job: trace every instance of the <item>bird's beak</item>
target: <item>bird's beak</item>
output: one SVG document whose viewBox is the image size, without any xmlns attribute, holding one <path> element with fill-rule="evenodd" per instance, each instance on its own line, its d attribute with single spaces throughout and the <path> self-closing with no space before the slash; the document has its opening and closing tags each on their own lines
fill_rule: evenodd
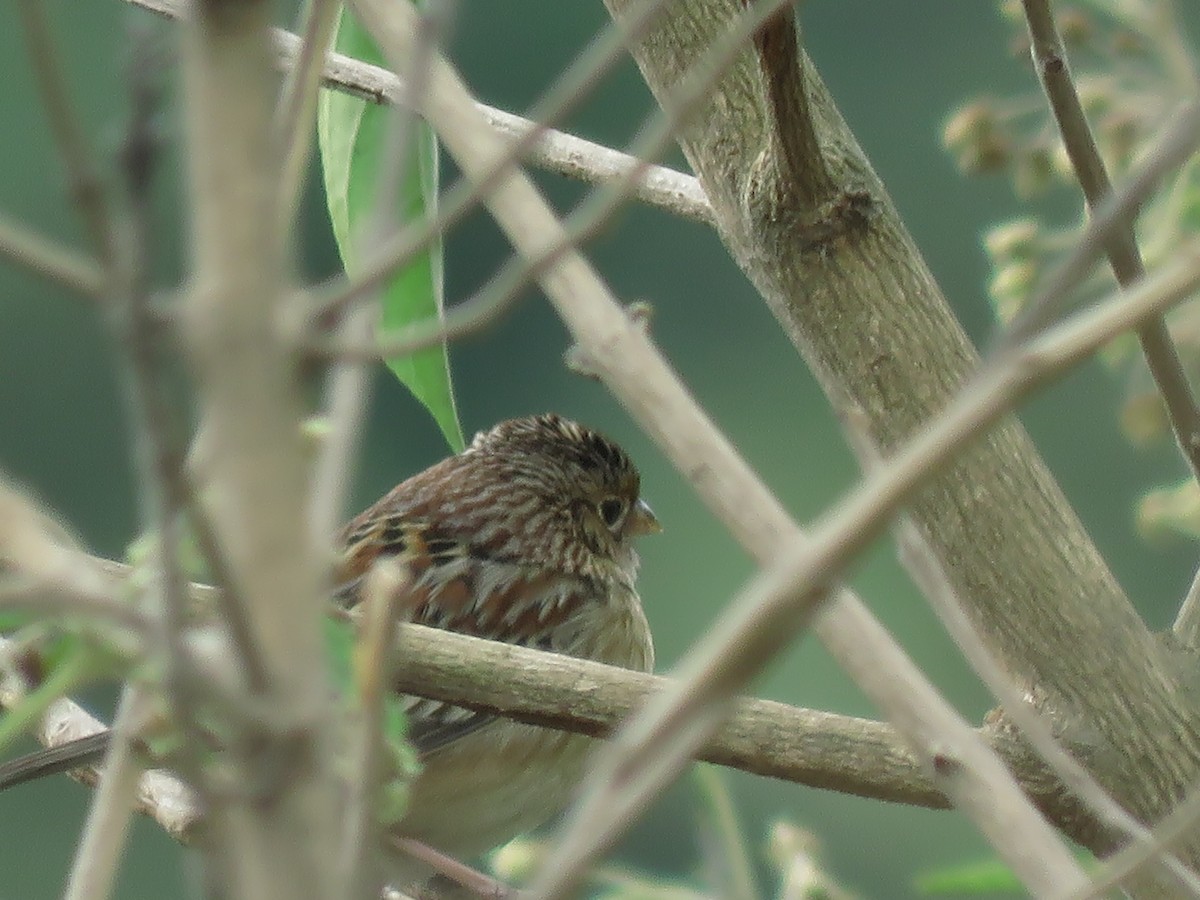
<svg viewBox="0 0 1200 900">
<path fill-rule="evenodd" d="M 640 498 L 628 514 L 625 530 L 629 536 L 638 536 L 659 533 L 663 531 L 663 527 L 648 504 Z"/>
</svg>

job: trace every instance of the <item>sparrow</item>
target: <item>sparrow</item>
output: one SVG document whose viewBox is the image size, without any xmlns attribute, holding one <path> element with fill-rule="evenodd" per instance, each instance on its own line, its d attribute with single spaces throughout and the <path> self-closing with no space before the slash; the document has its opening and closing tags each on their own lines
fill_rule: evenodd
<svg viewBox="0 0 1200 900">
<path fill-rule="evenodd" d="M 334 602 L 350 610 L 363 600 L 363 584 L 374 562 L 391 557 L 407 568 L 408 578 L 396 605 L 401 620 L 647 672 L 653 670 L 653 644 L 635 583 L 639 563 L 632 539 L 662 530 L 640 493 L 639 472 L 622 448 L 598 432 L 553 414 L 507 420 L 476 436 L 468 448 L 405 480 L 345 525 L 337 538 Z M 582 776 L 593 739 L 526 724 L 432 700 L 402 696 L 408 724 L 407 736 L 421 761 L 405 812 L 391 831 L 458 860 L 472 858 L 542 824 L 566 806 Z M 0 764 L 0 788 L 93 763 L 101 758 L 108 740 L 102 734 Z"/>
</svg>

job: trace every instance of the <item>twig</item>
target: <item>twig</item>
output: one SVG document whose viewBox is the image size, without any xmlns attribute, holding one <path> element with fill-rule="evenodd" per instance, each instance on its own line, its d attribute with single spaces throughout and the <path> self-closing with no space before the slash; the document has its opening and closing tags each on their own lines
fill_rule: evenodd
<svg viewBox="0 0 1200 900">
<path fill-rule="evenodd" d="M 219 540 L 208 512 L 200 496 L 194 479 L 188 470 L 184 459 L 180 457 L 171 465 L 171 471 L 179 473 L 179 477 L 171 479 L 166 486 L 171 490 L 180 492 L 171 498 L 175 506 L 186 511 L 192 536 L 214 582 L 223 586 L 223 590 L 217 592 L 215 601 L 221 623 L 228 633 L 235 652 L 234 664 L 251 692 L 261 695 L 269 685 L 266 666 L 253 635 L 244 600 L 240 593 L 228 555 Z"/>
<path fill-rule="evenodd" d="M 6 574 L 0 585 L 0 608 L 99 618 L 112 626 L 132 632 L 134 647 L 140 643 L 151 644 L 152 622 L 143 612 L 119 599 L 111 573 L 102 567 L 109 564 L 84 555 L 73 547 L 70 537 L 61 531 L 55 522 L 30 499 L 8 483 L 0 472 L 0 567 Z"/>
<path fill-rule="evenodd" d="M 185 844 L 191 840 L 199 808 L 192 792 L 178 780 L 159 771 L 143 773 L 138 785 L 137 809 L 152 818 L 169 835 Z M 80 738 L 107 730 L 104 724 L 70 699 L 63 698 L 54 702 L 44 716 L 35 737 L 48 747 L 58 746 Z M 10 678 L 0 678 L 0 706 L 11 707 L 19 703 L 24 693 L 24 686 Z M 74 773 L 82 782 L 96 784 L 96 770 L 86 770 Z M 12 641 L 0 635 L 0 653 L 11 653 Z"/>
<path fill-rule="evenodd" d="M 0 215 L 0 255 L 29 271 L 47 278 L 71 290 L 93 299 L 101 299 L 106 289 L 104 272 L 95 261 L 74 250 L 33 232 L 20 224 Z"/>
<path fill-rule="evenodd" d="M 501 715 L 521 722 L 604 738 L 650 698 L 674 688 L 675 680 L 408 623 L 396 627 L 394 654 L 398 661 L 393 685 L 397 691 Z M 893 727 L 881 722 L 744 697 L 735 702 L 731 716 L 699 750 L 695 758 L 750 773 L 867 798 L 940 809 L 950 804 L 925 773 Z M 37 737 L 49 746 L 102 730 L 104 725 L 67 700 L 47 719 Z M 1046 787 L 1027 767 L 1027 756 L 1002 743 L 995 747 L 1029 780 L 1028 788 L 1036 793 Z M 18 696 L 13 686 L 0 690 L 2 705 L 11 705 Z M 1054 805 L 1054 795 L 1038 795 L 1039 802 Z M 178 821 L 169 831 L 178 837 Z M 114 588 L 123 577 L 113 574 Z"/>
<path fill-rule="evenodd" d="M 165 670 L 164 683 L 173 718 L 183 737 L 185 771 L 195 774 L 195 755 L 204 744 L 197 714 L 200 699 L 183 641 L 188 614 L 187 579 L 179 556 L 183 537 L 177 498 L 184 492 L 177 483 L 184 478 L 178 426 L 167 397 L 156 324 L 150 308 L 152 292 L 150 283 L 152 182 L 159 153 L 152 126 L 160 102 L 158 81 L 164 73 L 151 59 L 150 39 L 143 34 L 133 40 L 129 66 L 130 121 L 121 157 L 129 210 L 124 229 L 127 233 L 116 252 L 115 267 L 119 273 L 115 295 L 117 332 L 125 351 L 127 395 L 139 485 L 142 531 L 153 540 L 149 565 L 153 576 L 153 607 L 159 617 Z M 85 834 L 82 845 L 101 840 Z M 204 791 L 203 780 L 194 779 L 197 790 Z M 102 820 L 92 820 L 89 825 L 104 826 Z"/>
<path fill-rule="evenodd" d="M 128 632 L 122 636 L 130 647 L 145 646 L 151 643 L 155 625 L 151 619 L 132 606 L 105 593 L 88 592 L 84 586 L 57 579 L 53 581 L 38 578 L 0 577 L 0 611 L 27 613 L 33 618 L 48 618 L 93 621 Z"/>
<path fill-rule="evenodd" d="M 387 696 L 394 688 L 389 676 L 392 665 L 391 640 L 398 601 L 410 579 L 410 574 L 393 559 L 376 562 L 368 573 L 365 584 L 366 612 L 355 660 L 354 684 L 346 686 L 357 702 L 358 727 L 354 736 L 352 773 L 340 854 L 342 897 L 374 896 L 379 886 L 375 854 L 379 848 L 378 810 L 378 792 L 385 774 L 384 741 L 399 740 L 399 736 L 384 734 Z"/>
<path fill-rule="evenodd" d="M 1112 194 L 1112 187 L 1070 73 L 1065 50 L 1047 0 L 1022 0 L 1031 39 L 1031 53 L 1066 148 L 1089 207 L 1092 211 Z M 1145 323 L 1137 333 L 1151 373 L 1163 398 L 1176 439 L 1196 478 L 1200 480 L 1200 412 L 1186 374 L 1165 322 L 1159 319 Z M 1130 219 L 1112 232 L 1106 243 L 1106 252 L 1118 283 L 1127 286 L 1143 276 L 1145 271 Z"/>
<path fill-rule="evenodd" d="M 314 469 L 311 505 L 311 528 L 314 541 L 327 545 L 334 534 L 341 517 L 347 493 L 352 462 L 356 453 L 371 386 L 371 373 L 362 363 L 339 361 L 332 366 L 327 376 L 325 391 L 325 416 L 329 427 L 321 440 Z M 368 341 L 378 318 L 377 308 L 370 304 L 363 304 L 348 311 L 336 333 L 344 340 Z"/>
<path fill-rule="evenodd" d="M 744 825 L 740 820 L 725 776 L 708 766 L 699 766 L 694 769 L 693 779 L 702 795 L 697 825 L 699 844 L 714 893 L 728 900 L 753 900 L 761 896 L 756 877 Z"/>
<path fill-rule="evenodd" d="M 796 529 L 776 501 L 713 428 L 636 327 L 620 309 L 578 253 L 568 253 L 540 281 L 575 336 L 603 367 L 605 380 L 637 414 L 644 428 L 669 451 L 681 451 L 676 463 L 695 481 L 703 483 L 719 472 L 721 492 L 708 497 L 730 523 L 753 522 L 749 530 L 763 539 L 749 545 L 760 558 L 801 540 Z M 783 593 L 777 612 L 747 630 L 741 609 L 718 629 L 706 646 L 729 665 L 686 684 L 687 688 L 699 686 L 710 702 L 691 705 L 693 716 L 676 719 L 672 757 L 656 756 L 652 772 L 643 757 L 640 769 L 621 766 L 619 774 L 627 785 L 647 775 L 645 784 L 664 783 L 690 748 L 721 720 L 723 700 L 737 690 L 764 660 L 787 643 L 808 618 L 798 594 Z M 991 808 L 976 821 L 997 843 L 1006 860 L 1034 886 L 1075 882 L 1083 876 L 1054 833 L 1027 805 L 1000 765 L 989 763 L 977 796 L 996 790 L 1014 799 L 1001 833 Z M 447 64 L 435 69 L 427 114 L 468 176 L 481 176 L 504 149 L 477 114 L 462 83 Z M 543 247 L 561 238 L 562 228 L 527 179 L 518 172 L 486 201 L 520 252 L 535 257 Z M 567 826 L 571 851 L 555 856 L 556 873 L 544 873 L 534 892 L 547 896 L 570 885 L 611 832 L 607 828 L 587 830 L 597 823 L 575 816 Z M 357 0 L 358 14 L 394 65 L 399 65 L 411 55 L 411 12 L 383 6 L 380 0 Z M 828 641 L 865 633 L 873 621 L 865 609 L 843 597 L 822 625 L 822 638 Z M 854 649 L 902 660 L 887 633 L 877 627 Z M 947 784 L 962 788 L 983 771 L 963 766 Z M 914 667 L 905 669 L 908 684 L 927 684 Z M 618 812 L 610 821 L 628 823 Z M 735 483 L 739 493 L 724 494 Z M 642 799 L 626 805 L 630 813 Z M 749 632 L 754 640 L 738 643 Z M 683 696 L 679 709 L 691 703 Z M 852 648 L 841 642 L 842 653 Z"/>
<path fill-rule="evenodd" d="M 532 117 L 525 117 L 482 104 L 476 104 L 492 128 L 515 143 L 536 134 L 528 146 L 525 161 L 544 170 L 583 182 L 598 184 L 613 180 L 638 163 L 636 158 L 625 153 L 550 127 Z M 635 199 L 679 217 L 709 225 L 715 224 L 712 209 L 697 179 L 685 173 L 660 165 L 652 165 L 644 174 L 633 193 Z M 325 74 L 326 84 L 376 103 L 407 104 L 405 83 L 389 70 L 361 62 L 333 52 L 328 59 Z M 282 61 L 287 64 L 297 38 L 286 33 L 276 33 Z"/>
<path fill-rule="evenodd" d="M 390 565 L 375 565 L 366 581 L 367 619 L 361 638 L 363 656 L 355 674 L 360 716 L 355 748 L 355 776 L 351 780 L 340 854 L 342 897 L 374 896 L 383 883 L 376 861 L 379 841 L 377 794 L 384 776 L 385 713 L 387 693 L 391 691 L 389 641 L 399 598 L 412 576 L 393 561 Z M 337 433 L 322 455 L 319 481 L 314 497 L 316 527 L 329 529 L 317 539 L 328 540 L 340 515 L 350 468 L 349 463 L 364 410 L 363 396 L 371 375 L 365 365 L 336 365 L 330 377 L 332 425 Z M 382 158 L 391 162 L 379 173 L 371 215 L 355 238 L 365 252 L 373 252 L 398 230 L 397 214 L 406 206 L 402 193 L 407 171 L 419 159 L 418 144 L 423 135 L 415 114 L 408 110 L 396 110 L 388 117 L 387 148 Z M 407 74 L 414 108 L 419 109 L 425 94 L 430 68 L 443 38 L 450 14 L 447 2 L 429 1 L 419 12 L 417 42 Z M 354 334 L 369 333 L 377 303 L 351 308 L 343 332 Z"/>
<path fill-rule="evenodd" d="M 279 188 L 279 233 L 284 239 L 291 234 L 291 227 L 306 172 L 311 150 L 313 123 L 325 60 L 342 6 L 341 0 L 306 0 L 302 14 L 304 27 L 292 65 L 287 71 L 282 93 L 275 115 L 275 133 L 278 148 L 283 160 Z"/>
<path fill-rule="evenodd" d="M 361 361 L 340 360 L 332 367 L 327 380 L 327 403 L 330 435 L 321 450 L 314 479 L 313 514 L 314 539 L 323 544 L 329 541 L 342 517 L 350 471 L 371 384 L 371 370 Z M 388 118 L 387 145 L 380 158 L 390 162 L 379 174 L 369 218 L 358 225 L 358 233 L 352 236 L 355 258 L 369 257 L 378 253 L 406 224 L 396 219 L 406 202 L 402 194 L 405 174 L 419 159 L 418 146 L 423 134 L 416 116 L 408 107 L 396 109 Z M 408 81 L 416 108 L 424 94 L 430 55 L 439 44 L 450 13 L 427 5 L 421 15 L 422 29 L 429 32 L 420 43 L 410 66 Z M 356 293 L 337 332 L 344 341 L 369 341 L 376 329 L 382 284 L 370 291 Z M 434 284 L 441 321 L 442 284 Z"/>
<path fill-rule="evenodd" d="M 22 0 L 18 5 L 32 68 L 36 77 L 44 108 L 66 170 L 71 196 L 83 221 L 102 270 L 110 271 L 114 260 L 115 246 L 112 221 L 101 180 L 96 171 L 83 129 L 73 109 L 63 74 L 60 56 L 52 39 L 42 3 L 38 0 Z"/>
<path fill-rule="evenodd" d="M 1116 192 L 1095 208 L 1073 249 L 1051 273 L 1004 333 L 993 352 L 1002 353 L 1005 348 L 1025 340 L 1054 321 L 1070 296 L 1071 291 L 1084 278 L 1101 255 L 1108 240 L 1133 217 L 1154 191 L 1163 175 L 1187 161 L 1200 145 L 1200 102 L 1192 102 L 1183 107 L 1171 121 Z"/>
<path fill-rule="evenodd" d="M 128 686 L 118 708 L 112 731 L 115 736 L 105 760 L 105 769 L 92 802 L 64 895 L 67 900 L 103 900 L 111 894 L 127 838 L 142 769 L 133 747 L 136 726 L 141 717 L 145 697 L 139 688 Z"/>
<path fill-rule="evenodd" d="M 513 141 L 518 141 L 531 132 L 542 132 L 529 148 L 527 161 L 548 171 L 588 183 L 603 183 L 618 178 L 639 161 L 627 154 L 540 124 L 534 120 L 481 104 L 476 104 L 492 128 Z M 663 166 L 651 165 L 641 178 L 633 194 L 637 200 L 683 218 L 709 225 L 715 224 L 712 209 L 696 177 Z M 326 86 L 345 91 L 374 103 L 387 103 L 399 106 L 406 105 L 407 92 L 403 81 L 391 71 L 331 52 L 326 59 L 323 77 Z M 286 31 L 274 30 L 273 35 L 280 65 L 285 68 L 294 65 L 301 39 Z M 171 18 L 179 18 L 181 11 L 176 0 L 126 0 L 132 4 Z"/>
<path fill-rule="evenodd" d="M 1193 787 L 1170 813 L 1154 824 L 1152 831 L 1153 841 L 1133 844 L 1120 850 L 1104 860 L 1093 873 L 1089 884 L 1083 888 L 1060 892 L 1054 895 L 1059 900 L 1090 900 L 1119 885 L 1130 882 L 1142 867 L 1157 860 L 1161 852 L 1177 847 L 1187 839 L 1193 837 L 1195 824 L 1200 818 L 1200 788 Z"/>
</svg>

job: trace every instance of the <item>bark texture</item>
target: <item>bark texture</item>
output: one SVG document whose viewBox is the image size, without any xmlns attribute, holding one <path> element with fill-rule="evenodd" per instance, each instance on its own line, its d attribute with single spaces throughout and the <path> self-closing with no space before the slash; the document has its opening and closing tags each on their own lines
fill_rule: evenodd
<svg viewBox="0 0 1200 900">
<path fill-rule="evenodd" d="M 979 358 L 951 312 L 887 194 L 823 85 L 786 23 L 773 22 L 735 64 L 680 135 L 680 144 L 711 199 L 722 238 L 837 406 L 861 409 L 872 436 L 886 454 L 938 413 L 975 368 Z M 1173 651 L 1146 629 L 1020 426 L 1012 421 L 989 435 L 920 495 L 910 512 L 946 567 L 969 613 L 1020 683 L 1035 687 L 1073 745 L 1092 748 L 1087 761 L 1099 780 L 1140 819 L 1153 820 L 1170 808 L 1196 776 L 1200 754 L 1196 698 Z M 637 63 L 660 103 L 669 104 L 672 91 L 743 4 L 734 0 L 671 2 L 659 23 L 633 50 Z M 1110 836 L 1088 823 L 1067 800 L 1051 812 L 1060 826 L 1099 853 L 1113 849 Z M 605 0 L 618 19 L 631 0 Z"/>
</svg>

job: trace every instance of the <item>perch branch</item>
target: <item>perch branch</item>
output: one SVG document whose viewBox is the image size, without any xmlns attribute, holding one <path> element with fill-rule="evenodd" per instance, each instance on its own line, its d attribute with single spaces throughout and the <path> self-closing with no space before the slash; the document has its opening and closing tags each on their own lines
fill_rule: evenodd
<svg viewBox="0 0 1200 900">
<path fill-rule="evenodd" d="M 651 697 L 669 690 L 674 680 L 565 656 L 466 636 L 409 623 L 397 626 L 393 653 L 398 662 L 392 674 L 398 691 L 501 715 L 528 723 L 604 738 Z M 859 796 L 932 808 L 950 806 L 892 726 L 883 723 L 758 699 L 738 698 L 730 715 L 695 758 L 754 774 Z M 48 747 L 103 730 L 104 725 L 72 702 L 59 700 L 35 736 Z M 175 837 L 186 840 L 196 810 L 181 816 L 183 788 L 162 794 L 142 786 L 140 807 Z M 1036 792 L 1046 786 L 1028 766 L 1028 756 L 1003 741 L 996 746 Z M 106 578 L 115 591 L 134 573 L 129 567 L 80 555 L 79 563 L 109 572 Z M 0 689 L 0 703 L 9 707 L 20 700 L 20 687 L 7 681 Z M 212 604 L 213 589 L 193 585 L 198 603 Z M 83 780 L 94 784 L 94 772 L 85 772 Z M 1048 792 L 1038 802 L 1054 802 Z"/>
</svg>

